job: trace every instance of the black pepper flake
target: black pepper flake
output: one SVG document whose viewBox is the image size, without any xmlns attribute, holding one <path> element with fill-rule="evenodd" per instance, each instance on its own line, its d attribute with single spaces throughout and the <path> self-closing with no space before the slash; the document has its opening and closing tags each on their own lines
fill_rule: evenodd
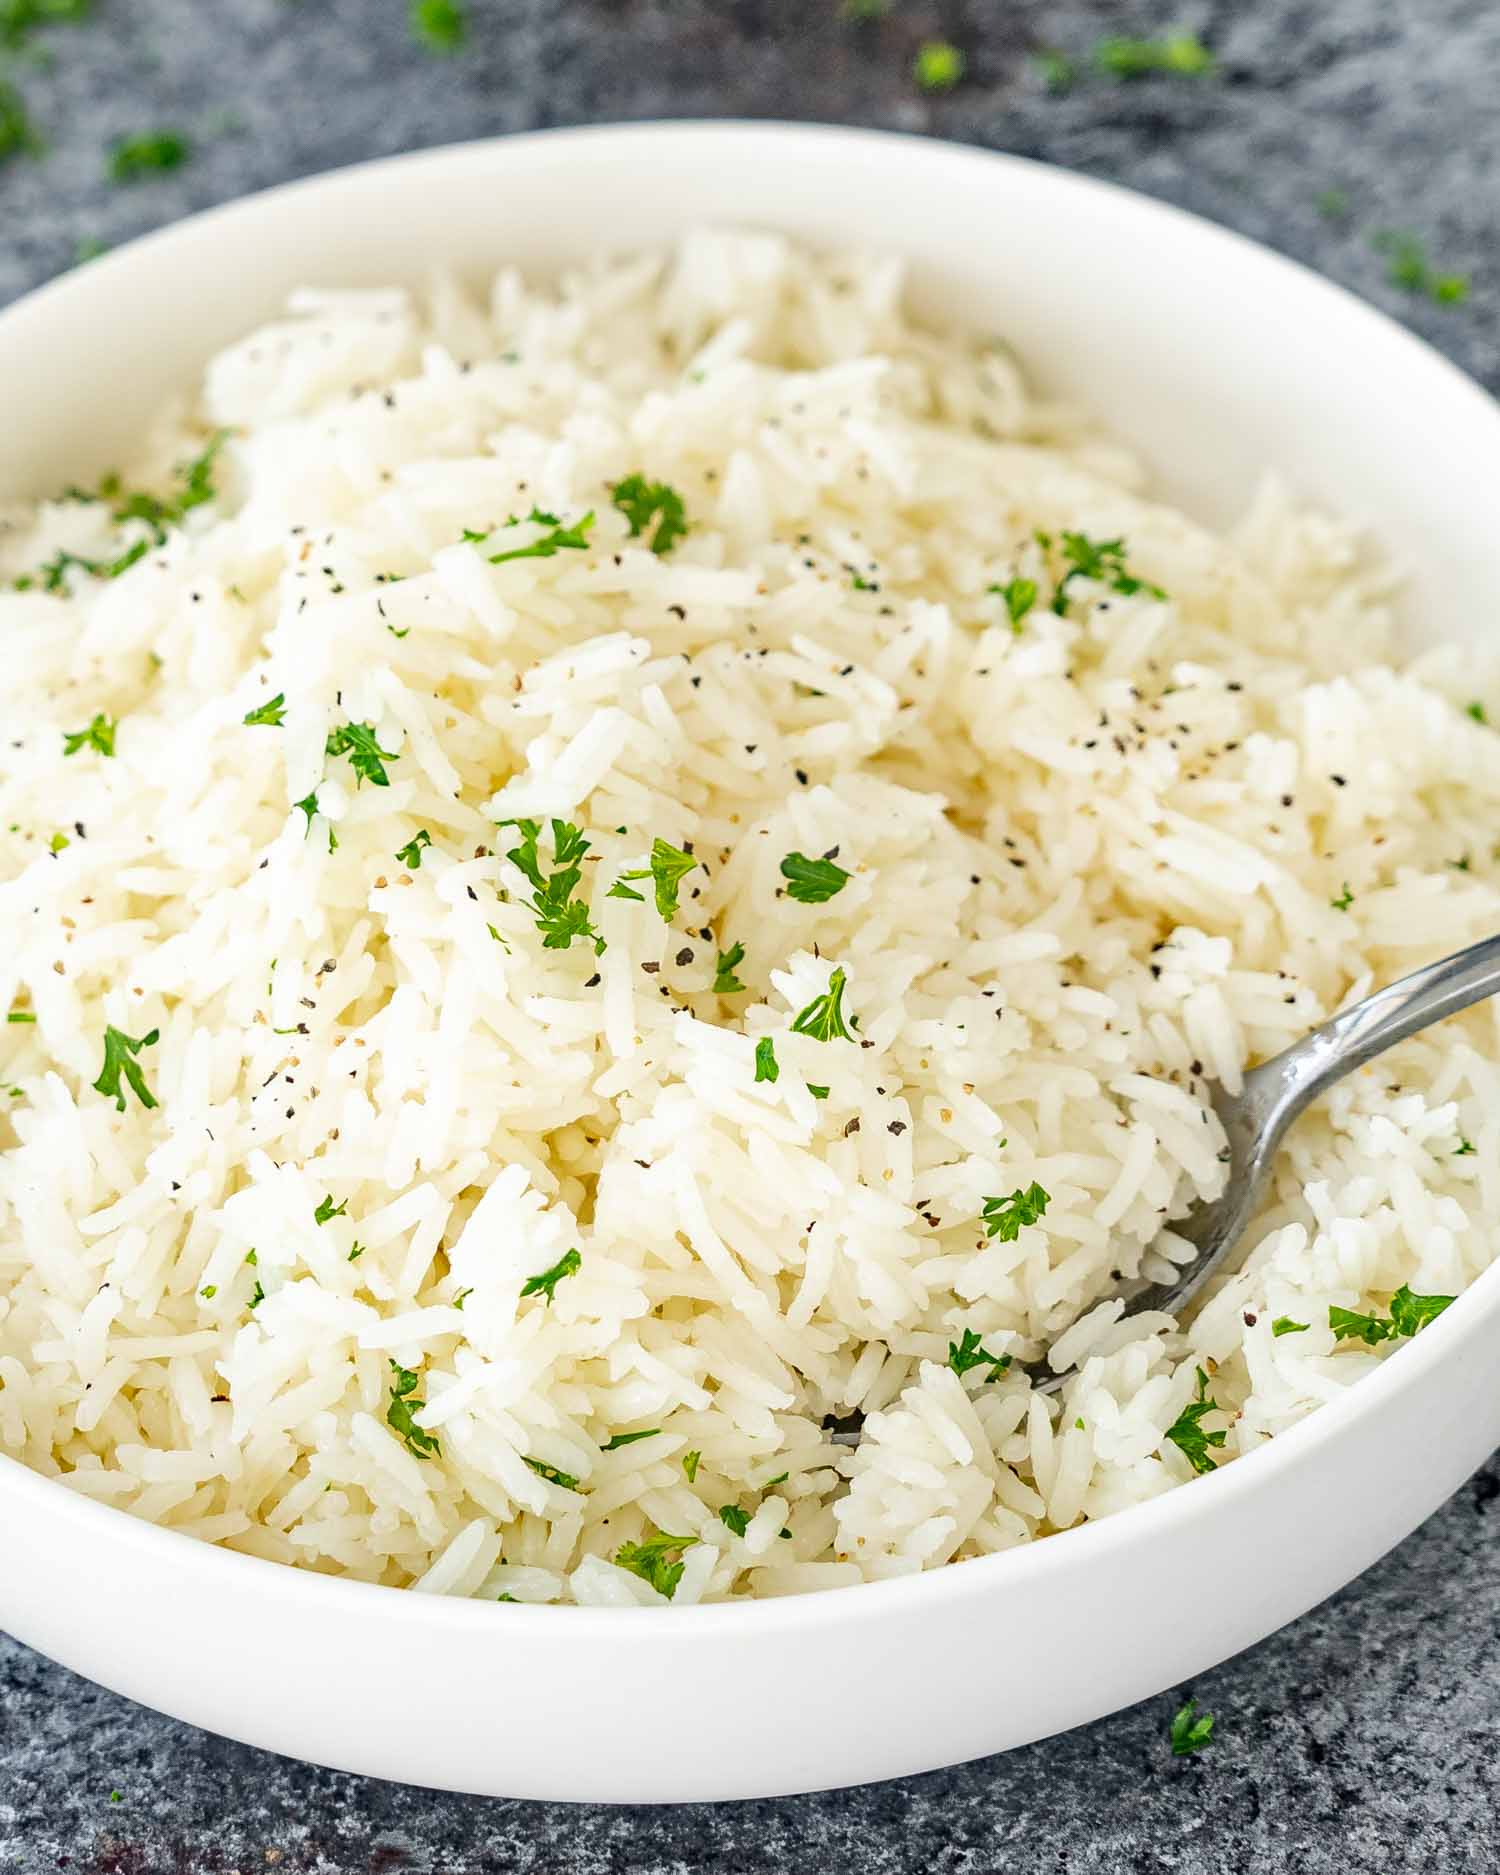
<svg viewBox="0 0 1500 1875">
<path fill-rule="evenodd" d="M 684 967 L 692 963 L 694 954 L 690 947 L 684 946 L 676 955 L 674 960 L 677 967 Z"/>
<path fill-rule="evenodd" d="M 1331 774 L 1330 779 L 1334 785 L 1341 788 L 1347 785 L 1347 778 L 1339 774 Z"/>
<path fill-rule="evenodd" d="M 684 607 L 679 604 L 672 604 L 667 607 L 667 612 L 681 620 L 685 620 L 686 616 L 686 611 Z"/>
<path fill-rule="evenodd" d="M 807 772 L 799 768 L 794 771 L 796 780 L 803 786 L 808 785 L 808 777 Z"/>
<path fill-rule="evenodd" d="M 651 974 L 655 974 L 659 972 L 660 968 L 659 962 L 643 962 L 640 967 L 644 973 Z"/>
<path fill-rule="evenodd" d="M 596 972 L 585 982 L 584 987 L 589 988 L 597 987 L 602 979 L 601 973 Z"/>
<path fill-rule="evenodd" d="M 907 1123 L 898 1120 L 888 1123 L 887 1131 L 892 1135 L 898 1137 L 902 1135 L 907 1129 Z"/>
</svg>

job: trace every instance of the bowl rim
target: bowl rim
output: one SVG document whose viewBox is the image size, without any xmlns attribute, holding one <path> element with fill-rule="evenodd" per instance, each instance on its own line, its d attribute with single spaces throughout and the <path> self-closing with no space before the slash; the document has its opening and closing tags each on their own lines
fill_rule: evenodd
<svg viewBox="0 0 1500 1875">
<path fill-rule="evenodd" d="M 0 350 L 63 299 L 101 290 L 112 275 L 157 252 L 254 217 L 301 195 L 367 186 L 392 171 L 488 164 L 561 142 L 731 143 L 738 139 L 833 145 L 849 151 L 904 145 L 915 160 L 937 169 L 1011 171 L 1031 189 L 1103 199 L 1204 251 L 1253 259 L 1272 284 L 1319 302 L 1470 402 L 1477 420 L 1491 424 L 1500 458 L 1500 401 L 1429 342 L 1335 280 L 1243 234 L 1133 188 L 1024 156 L 912 132 L 790 120 L 686 117 L 568 126 L 462 141 L 352 163 L 262 188 L 165 224 L 33 289 L 0 310 Z M 769 1598 L 631 1608 L 517 1603 L 505 1618 L 532 1640 L 548 1628 L 586 1639 L 655 1646 L 668 1633 L 708 1638 L 751 1621 L 768 1635 L 893 1615 L 917 1601 L 1000 1593 L 1041 1571 L 1085 1570 L 1110 1553 L 1208 1521 L 1232 1496 L 1265 1492 L 1380 1403 L 1412 1390 L 1456 1348 L 1500 1287 L 1500 1258 L 1477 1275 L 1440 1317 L 1333 1399 L 1235 1461 L 1103 1517 L 1006 1550 L 914 1574 Z M 1 1452 L 0 1491 L 88 1538 L 128 1545 L 168 1573 L 202 1568 L 232 1573 L 265 1594 L 356 1614 L 362 1609 L 414 1626 L 494 1628 L 493 1604 L 466 1597 L 426 1594 L 304 1568 L 208 1543 L 91 1498 Z"/>
</svg>

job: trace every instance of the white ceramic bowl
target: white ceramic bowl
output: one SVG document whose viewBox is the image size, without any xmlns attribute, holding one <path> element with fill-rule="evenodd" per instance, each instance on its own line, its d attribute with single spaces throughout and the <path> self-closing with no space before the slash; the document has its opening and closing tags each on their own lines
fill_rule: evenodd
<svg viewBox="0 0 1500 1875">
<path fill-rule="evenodd" d="M 1146 1505 L 1029 1547 L 916 1578 L 762 1604 L 645 1611 L 503 1607 L 397 1593 L 255 1561 L 147 1526 L 0 1459 L 0 1624 L 64 1664 L 150 1705 L 254 1744 L 364 1773 L 481 1793 L 577 1800 L 667 1801 L 785 1793 L 910 1773 L 1031 1741 L 1157 1692 L 1258 1640 L 1346 1582 L 1426 1517 L 1500 1441 L 1493 1349 L 1500 1340 L 1500 1268 L 1348 1395 L 1249 1458 Z M 1064 389 L 1147 452 L 1164 491 L 1210 522 L 1228 519 L 1269 464 L 1311 496 L 1363 521 L 1412 562 L 1407 624 L 1414 639 L 1487 635 L 1495 613 L 1494 490 L 1500 483 L 1500 409 L 1429 349 L 1344 292 L 1229 233 L 1116 189 L 1020 161 L 922 141 L 820 128 L 682 124 L 549 133 L 392 160 L 280 189 L 169 229 L 57 281 L 0 317 L 0 493 L 39 492 L 118 461 L 138 421 L 218 347 L 275 309 L 292 286 L 416 280 L 437 263 L 479 276 L 504 259 L 544 271 L 593 251 L 657 243 L 703 218 L 769 224 L 821 242 L 873 244 L 909 257 L 915 306 L 1003 333 L 1041 383 Z"/>
</svg>

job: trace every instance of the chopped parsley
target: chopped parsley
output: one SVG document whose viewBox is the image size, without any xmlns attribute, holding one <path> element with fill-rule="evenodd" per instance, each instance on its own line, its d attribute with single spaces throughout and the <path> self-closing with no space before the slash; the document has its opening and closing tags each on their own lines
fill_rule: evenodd
<svg viewBox="0 0 1500 1875">
<path fill-rule="evenodd" d="M 1279 1338 L 1285 1335 L 1309 1331 L 1310 1324 L 1299 1322 L 1285 1316 L 1279 1316 L 1273 1321 L 1272 1328 L 1273 1337 Z"/>
<path fill-rule="evenodd" d="M 1021 1227 L 1035 1225 L 1045 1213 L 1050 1202 L 1050 1194 L 1034 1180 L 1026 1189 L 1019 1188 L 1007 1197 L 986 1197 L 983 1201 L 982 1220 L 987 1236 L 1005 1243 L 1017 1241 Z"/>
<path fill-rule="evenodd" d="M 1108 36 L 1095 47 L 1095 60 L 1101 70 L 1116 78 L 1132 78 L 1150 74 L 1162 74 L 1193 77 L 1209 75 L 1216 69 L 1213 56 L 1194 34 L 1177 33 L 1158 40 Z"/>
<path fill-rule="evenodd" d="M 991 584 L 987 590 L 998 595 L 1004 600 L 1013 634 L 1020 635 L 1024 619 L 1034 606 L 1038 596 L 1038 586 L 1034 580 L 1017 576 L 1003 585 Z"/>
<path fill-rule="evenodd" d="M 330 759 L 346 754 L 357 777 L 357 786 L 367 779 L 377 786 L 389 786 L 389 777 L 383 763 L 399 759 L 398 753 L 380 748 L 373 724 L 350 721 L 328 734 L 325 743 L 325 753 Z"/>
<path fill-rule="evenodd" d="M 966 67 L 965 53 L 949 42 L 932 40 L 924 42 L 919 47 L 913 65 L 913 75 L 918 86 L 928 92 L 945 92 L 954 88 L 963 77 Z"/>
<path fill-rule="evenodd" d="M 420 870 L 422 850 L 432 845 L 431 836 L 427 829 L 422 829 L 394 855 L 396 860 L 411 870 Z"/>
<path fill-rule="evenodd" d="M 689 1482 L 694 1482 L 701 1462 L 701 1451 L 693 1450 L 684 1454 L 681 1462 L 683 1470 Z"/>
<path fill-rule="evenodd" d="M 157 130 L 125 138 L 116 142 L 110 154 L 107 175 L 115 183 L 133 183 L 153 173 L 174 170 L 186 162 L 191 153 L 190 143 L 182 133 L 171 130 Z"/>
<path fill-rule="evenodd" d="M 1340 895 L 1330 900 L 1331 908 L 1346 912 L 1354 902 L 1354 897 L 1346 880 L 1343 885 Z"/>
<path fill-rule="evenodd" d="M 713 993 L 725 995 L 743 992 L 748 988 L 734 973 L 746 955 L 743 942 L 735 942 L 729 950 L 717 952 L 714 981 L 712 985 Z"/>
<path fill-rule="evenodd" d="M 105 1052 L 101 1074 L 92 1085 L 101 1095 L 115 1099 L 118 1111 L 124 1112 L 127 1104 L 125 1094 L 120 1085 L 122 1075 L 142 1106 L 154 1109 L 158 1103 L 146 1085 L 140 1064 L 136 1059 L 142 1049 L 155 1045 L 159 1039 L 159 1030 L 154 1028 L 138 1040 L 111 1026 L 106 1026 L 104 1042 Z"/>
<path fill-rule="evenodd" d="M 390 1364 L 395 1377 L 386 1417 L 389 1424 L 414 1456 L 424 1458 L 440 1456 L 438 1439 L 415 1423 L 415 1414 L 426 1402 L 414 1396 L 420 1379 L 416 1371 L 404 1368 L 392 1358 Z"/>
<path fill-rule="evenodd" d="M 1460 1136 L 1460 1143 L 1452 1156 L 1470 1156 L 1476 1152 L 1476 1148 L 1466 1137 Z"/>
<path fill-rule="evenodd" d="M 20 154 L 37 155 L 44 148 L 41 139 L 32 124 L 21 94 L 10 84 L 0 81 L 0 165 Z"/>
<path fill-rule="evenodd" d="M 265 1298 L 266 1292 L 259 1278 L 254 1283 L 252 1294 L 248 1306 L 253 1312 Z"/>
<path fill-rule="evenodd" d="M 69 568 L 76 567 L 95 578 L 112 579 L 118 577 L 143 558 L 150 549 L 144 540 L 138 540 L 115 559 L 104 561 L 90 559 L 62 549 L 40 568 L 36 576 L 24 575 L 15 582 L 16 590 L 30 590 L 40 578 L 43 591 L 51 594 L 62 594 L 68 591 L 66 575 Z"/>
<path fill-rule="evenodd" d="M 1386 1340 L 1412 1336 L 1446 1309 L 1456 1298 L 1444 1295 L 1418 1295 L 1404 1283 L 1392 1297 L 1389 1317 L 1368 1315 L 1331 1305 L 1329 1309 L 1329 1325 L 1337 1341 L 1351 1339 L 1372 1347 Z"/>
<path fill-rule="evenodd" d="M 806 1086 L 809 1093 L 815 1100 L 825 1100 L 829 1097 L 830 1087 L 826 1085 L 807 1082 Z"/>
<path fill-rule="evenodd" d="M 522 1299 L 539 1294 L 544 1295 L 548 1305 L 555 1300 L 555 1290 L 558 1282 L 576 1273 L 581 1266 L 581 1252 L 574 1248 L 569 1250 L 550 1268 L 525 1280 L 519 1293 Z"/>
<path fill-rule="evenodd" d="M 1467 276 L 1437 273 L 1432 269 L 1422 242 L 1409 231 L 1393 231 L 1378 232 L 1372 239 L 1372 245 L 1387 258 L 1387 278 L 1390 283 L 1410 292 L 1422 295 L 1439 304 L 1459 304 L 1469 297 L 1469 281 Z"/>
<path fill-rule="evenodd" d="M 723 1505 L 718 1512 L 719 1519 L 733 1535 L 742 1538 L 746 1535 L 751 1516 L 736 1505 Z"/>
<path fill-rule="evenodd" d="M 626 872 L 611 888 L 607 896 L 643 901 L 641 894 L 627 887 L 623 882 L 651 878 L 654 883 L 654 898 L 658 914 L 668 923 L 676 914 L 679 907 L 679 890 L 682 879 L 701 864 L 692 853 L 674 847 L 659 837 L 653 840 L 649 867 Z"/>
<path fill-rule="evenodd" d="M 409 24 L 412 37 L 434 55 L 445 56 L 458 51 L 463 45 L 467 30 L 467 21 L 463 7 L 458 0 L 411 0 L 409 11 Z"/>
<path fill-rule="evenodd" d="M 653 1428 L 635 1432 L 614 1434 L 601 1448 L 602 1452 L 609 1452 L 655 1436 L 659 1436 L 661 1428 Z"/>
<path fill-rule="evenodd" d="M 955 1373 L 961 1376 L 972 1368 L 989 1365 L 991 1369 L 986 1381 L 992 1381 L 1000 1377 L 1012 1363 L 1012 1355 L 993 1356 L 982 1345 L 981 1336 L 965 1328 L 958 1344 L 950 1342 L 948 1346 L 948 1364 Z"/>
<path fill-rule="evenodd" d="M 831 858 L 809 859 L 797 851 L 782 857 L 779 870 L 788 883 L 786 888 L 788 896 L 801 903 L 813 904 L 826 902 L 841 891 L 852 875 L 833 862 Z"/>
<path fill-rule="evenodd" d="M 92 748 L 102 755 L 113 758 L 115 751 L 115 737 L 118 725 L 117 721 L 102 714 L 96 714 L 88 726 L 78 732 L 64 732 L 64 756 L 71 756 L 86 747 Z"/>
<path fill-rule="evenodd" d="M 275 697 L 258 707 L 246 713 L 242 722 L 247 726 L 268 726 L 279 727 L 283 726 L 285 711 L 285 698 L 283 693 L 277 693 Z"/>
<path fill-rule="evenodd" d="M 556 515 L 535 508 L 523 519 L 529 523 L 546 528 L 548 532 L 526 547 L 506 551 L 489 556 L 490 565 L 528 558 L 550 558 L 563 549 L 585 549 L 588 545 L 588 535 L 594 521 L 594 513 L 590 511 L 571 527 L 564 527 Z M 513 518 L 506 523 L 507 527 L 520 525 L 522 520 Z"/>
<path fill-rule="evenodd" d="M 33 1012 L 13 1009 L 7 1013 L 6 1021 L 10 1024 L 36 1024 L 37 1018 Z"/>
<path fill-rule="evenodd" d="M 682 1552 L 698 1543 L 699 1539 L 692 1536 L 675 1536 L 659 1531 L 637 1543 L 624 1543 L 614 1558 L 616 1565 L 638 1576 L 665 1597 L 671 1600 L 683 1572 L 684 1565 L 680 1558 Z"/>
<path fill-rule="evenodd" d="M 204 1299 L 212 1299 L 217 1293 L 217 1285 L 209 1284 L 200 1290 L 199 1294 Z"/>
<path fill-rule="evenodd" d="M 92 0 L 0 0 L 0 48 L 13 50 L 23 45 L 30 32 L 36 28 L 59 23 L 76 23 L 88 17 L 92 7 Z"/>
<path fill-rule="evenodd" d="M 1131 574 L 1126 565 L 1126 548 L 1122 538 L 1095 541 L 1082 532 L 1063 530 L 1060 536 L 1060 550 L 1068 568 L 1057 586 L 1053 600 L 1053 609 L 1060 615 L 1067 613 L 1068 587 L 1077 579 L 1088 579 L 1103 584 L 1112 591 L 1127 596 L 1142 592 L 1163 600 L 1168 597 L 1164 590 Z"/>
<path fill-rule="evenodd" d="M 541 830 L 540 822 L 528 819 L 508 820 L 499 825 L 517 827 L 521 835 L 520 845 L 508 850 L 506 856 L 534 887 L 535 895 L 528 905 L 543 936 L 543 948 L 568 949 L 576 937 L 592 941 L 597 956 L 605 951 L 605 941 L 593 927 L 585 900 L 572 896 L 582 877 L 582 859 L 592 844 L 577 826 L 554 818 L 551 822 L 555 866 L 550 876 L 543 872 L 538 846 Z"/>
<path fill-rule="evenodd" d="M 1036 64 L 1048 92 L 1054 95 L 1063 95 L 1071 89 L 1077 77 L 1077 69 L 1073 60 L 1065 54 L 1055 49 L 1043 49 L 1034 55 Z"/>
<path fill-rule="evenodd" d="M 1165 1439 L 1176 1445 L 1186 1458 L 1195 1473 L 1206 1474 L 1216 1469 L 1216 1463 L 1209 1455 L 1210 1448 L 1222 1448 L 1228 1439 L 1226 1430 L 1205 1431 L 1200 1423 L 1207 1414 L 1224 1410 L 1207 1394 L 1208 1377 L 1203 1368 L 1199 1366 L 1196 1370 L 1196 1387 L 1193 1400 L 1183 1408 L 1178 1417 L 1165 1433 Z"/>
<path fill-rule="evenodd" d="M 682 499 L 670 486 L 657 482 L 648 482 L 642 474 L 634 473 L 615 485 L 611 492 L 612 504 L 626 517 L 632 539 L 645 536 L 655 523 L 646 545 L 657 555 L 664 555 L 689 531 Z"/>
<path fill-rule="evenodd" d="M 320 1226 L 334 1218 L 343 1216 L 347 1213 L 348 1205 L 347 1199 L 335 1206 L 330 1192 L 319 1202 L 314 1211 L 314 1223 Z"/>
<path fill-rule="evenodd" d="M 807 1035 L 824 1042 L 837 1038 L 853 1041 L 854 1037 L 845 1025 L 842 1004 L 846 983 L 845 971 L 838 966 L 830 974 L 827 991 L 815 999 L 795 1017 L 791 1025 L 792 1032 Z"/>
<path fill-rule="evenodd" d="M 351 1247 L 346 1260 L 351 1263 L 356 1262 L 364 1253 L 366 1247 L 357 1241 Z"/>
<path fill-rule="evenodd" d="M 774 1050 L 773 1038 L 769 1036 L 762 1036 L 757 1043 L 755 1051 L 755 1072 L 754 1079 L 756 1083 L 765 1082 L 774 1083 L 778 1080 L 780 1070 Z"/>
<path fill-rule="evenodd" d="M 1485 706 L 1481 701 L 1476 700 L 1470 702 L 1466 707 L 1466 714 L 1476 722 L 1482 725 L 1487 725 L 1489 720 Z"/>
<path fill-rule="evenodd" d="M 1197 1752 L 1210 1742 L 1214 1726 L 1214 1717 L 1207 1713 L 1198 1715 L 1196 1700 L 1189 1700 L 1172 1717 L 1169 1735 L 1173 1756 L 1185 1756 Z"/>
<path fill-rule="evenodd" d="M 578 1478 L 540 1460 L 523 1455 L 523 1462 L 539 1476 L 546 1481 L 568 1490 L 576 1490 L 579 1482 Z"/>
<path fill-rule="evenodd" d="M 1322 190 L 1315 200 L 1315 206 L 1320 216 L 1329 221 L 1339 221 L 1345 219 L 1349 212 L 1349 199 L 1345 190 L 1335 187 Z"/>
</svg>

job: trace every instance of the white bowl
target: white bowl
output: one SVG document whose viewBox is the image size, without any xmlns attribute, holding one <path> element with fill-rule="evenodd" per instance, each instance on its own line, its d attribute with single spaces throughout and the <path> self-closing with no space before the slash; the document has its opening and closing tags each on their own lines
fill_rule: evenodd
<svg viewBox="0 0 1500 1875">
<path fill-rule="evenodd" d="M 1500 1340 L 1500 1268 L 1369 1378 L 1265 1449 L 1163 1498 L 1035 1545 L 915 1578 L 760 1604 L 634 1611 L 482 1605 L 343 1582 L 216 1550 L 92 1503 L 0 1459 L 0 1622 L 25 1642 L 133 1698 L 249 1743 L 364 1773 L 468 1791 L 545 1799 L 663 1801 L 786 1793 L 911 1773 L 1035 1740 L 1181 1682 L 1262 1637 L 1345 1583 L 1426 1517 L 1500 1441 L 1492 1351 Z M 1022 161 L 916 140 L 822 128 L 679 124 L 550 133 L 421 154 L 286 187 L 176 226 L 66 276 L 0 316 L 0 493 L 38 492 L 115 463 L 140 420 L 221 345 L 276 309 L 292 286 L 417 280 L 439 263 L 478 276 L 504 259 L 545 271 L 593 251 L 653 244 L 704 218 L 767 224 L 822 242 L 874 245 L 909 257 L 915 306 L 1003 334 L 1041 383 L 1064 389 L 1146 452 L 1165 492 L 1210 522 L 1229 518 L 1268 464 L 1411 560 L 1407 623 L 1413 640 L 1488 634 L 1495 608 L 1493 489 L 1500 485 L 1500 409 L 1431 350 L 1341 290 L 1232 235 L 1138 196 Z"/>
</svg>

